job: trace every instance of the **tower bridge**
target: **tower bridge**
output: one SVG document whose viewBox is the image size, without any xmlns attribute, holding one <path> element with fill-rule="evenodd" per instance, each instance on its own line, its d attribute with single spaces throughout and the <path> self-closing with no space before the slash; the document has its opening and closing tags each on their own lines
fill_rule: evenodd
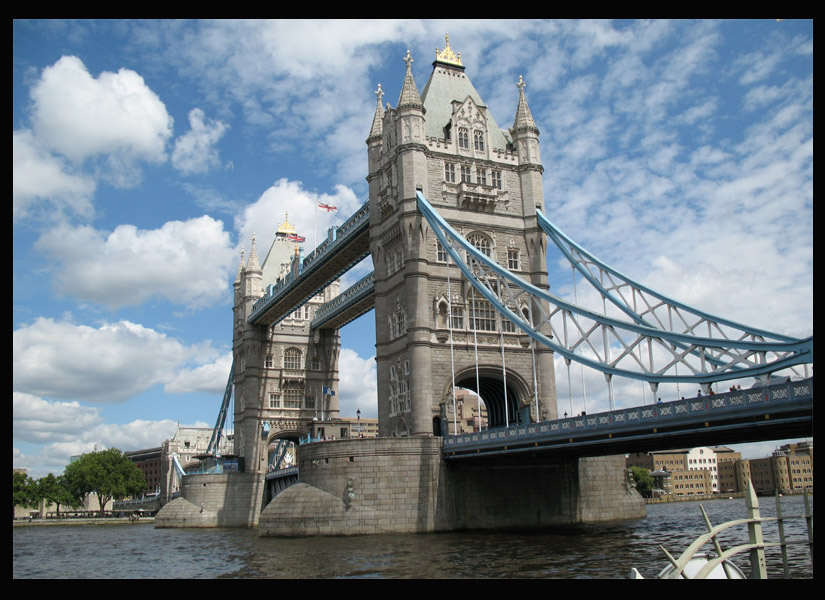
<svg viewBox="0 0 825 600">
<path fill-rule="evenodd" d="M 384 105 L 381 85 L 367 141 L 369 200 L 305 258 L 289 241 L 294 230 L 285 221 L 261 267 L 254 242 L 247 263 L 242 260 L 235 283 L 233 364 L 216 431 L 222 427 L 234 388 L 235 451 L 244 470 L 207 481 L 187 475 L 184 498 L 160 513 L 157 526 L 257 525 L 263 535 L 345 534 L 564 524 L 635 517 L 645 513 L 641 498 L 626 482 L 623 453 L 693 441 L 727 443 L 812 431 L 813 379 L 806 370 L 813 361 L 813 337 L 799 340 L 714 317 L 650 290 L 600 261 L 559 231 L 544 213 L 539 131 L 527 105 L 524 80 L 518 82 L 518 103 L 512 127 L 500 129 L 448 43 L 437 52 L 430 78 L 420 94 L 412 75 L 410 53 L 397 105 Z M 339 328 L 372 309 L 375 316 L 379 438 L 305 444 L 297 448 L 298 472 L 267 476 L 276 446 L 283 457 L 283 440 L 301 441 L 323 423 L 337 423 Z M 554 356 L 601 371 L 609 383 L 611 412 L 558 419 Z M 546 263 L 548 244 L 554 244 L 614 311 L 598 314 L 551 295 Z M 615 376 L 645 381 L 655 393 L 661 383 L 686 382 L 699 386 L 707 397 L 616 411 L 611 384 Z M 487 407 L 490 430 L 457 436 L 445 435 L 456 412 L 454 391 L 458 386 L 478 392 Z M 708 398 L 712 383 L 755 377 L 767 384 L 772 374 L 792 369 L 795 382 Z M 339 277 L 369 255 L 375 270 L 340 294 Z"/>
</svg>

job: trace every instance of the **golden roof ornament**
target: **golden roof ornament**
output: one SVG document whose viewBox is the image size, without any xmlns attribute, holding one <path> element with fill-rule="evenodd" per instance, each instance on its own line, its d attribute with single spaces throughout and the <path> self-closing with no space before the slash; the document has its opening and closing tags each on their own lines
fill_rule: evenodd
<svg viewBox="0 0 825 600">
<path fill-rule="evenodd" d="M 437 46 L 436 49 L 436 61 L 463 67 L 460 53 L 456 54 L 450 47 L 449 42 L 449 34 L 445 35 L 446 46 L 441 52 Z"/>
<path fill-rule="evenodd" d="M 279 226 L 276 233 L 283 234 L 295 234 L 296 230 L 293 225 L 288 222 L 288 213 L 286 213 L 285 219 L 284 223 Z"/>
</svg>

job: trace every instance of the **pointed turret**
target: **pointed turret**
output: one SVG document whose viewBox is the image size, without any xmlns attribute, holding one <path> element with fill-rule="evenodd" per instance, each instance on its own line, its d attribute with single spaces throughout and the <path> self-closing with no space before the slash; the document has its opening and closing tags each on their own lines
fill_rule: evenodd
<svg viewBox="0 0 825 600">
<path fill-rule="evenodd" d="M 526 85 L 523 80 L 523 76 L 519 76 L 519 81 L 517 85 L 519 89 L 519 100 L 512 130 L 517 133 L 520 133 L 529 131 L 538 136 L 539 132 L 528 106 L 524 91 Z"/>
<path fill-rule="evenodd" d="M 256 238 L 253 232 L 252 239 L 252 243 L 251 247 L 250 254 L 246 268 L 247 272 L 261 273 L 262 272 L 256 250 Z"/>
<path fill-rule="evenodd" d="M 382 104 L 382 98 L 384 94 L 380 82 L 375 93 L 377 100 L 377 104 L 375 113 L 369 135 L 367 139 L 368 144 L 375 140 L 379 140 L 383 132 L 383 126 L 384 110 Z"/>
<path fill-rule="evenodd" d="M 423 110 L 423 103 L 421 97 L 418 92 L 411 70 L 411 65 L 414 61 L 411 57 L 410 51 L 408 49 L 404 60 L 406 64 L 406 72 L 405 77 L 397 107 L 398 111 L 404 108 L 415 108 Z"/>
</svg>

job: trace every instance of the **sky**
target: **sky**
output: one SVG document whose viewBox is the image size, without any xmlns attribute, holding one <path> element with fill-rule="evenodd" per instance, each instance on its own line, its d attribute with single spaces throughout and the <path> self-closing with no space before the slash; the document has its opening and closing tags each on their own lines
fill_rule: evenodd
<svg viewBox="0 0 825 600">
<path fill-rule="evenodd" d="M 129 450 L 158 446 L 180 426 L 214 426 L 232 361 L 232 283 L 254 233 L 261 259 L 286 217 L 307 239 L 306 253 L 329 226 L 340 224 L 367 200 L 367 138 L 381 83 L 385 103 L 398 104 L 408 48 L 418 89 L 423 89 L 447 33 L 471 80 L 501 128 L 513 124 L 521 75 L 529 107 L 540 130 L 546 215 L 570 237 L 621 272 L 684 303 L 731 320 L 799 338 L 813 335 L 813 24 L 812 20 L 664 21 L 495 20 L 297 21 L 13 21 L 13 463 L 36 477 L 61 472 L 71 456 L 106 446 Z M 342 329 L 339 398 L 343 416 L 377 417 L 373 312 Z M 569 394 L 566 367 L 557 361 L 559 410 L 608 410 L 603 375 L 574 371 Z M 651 392 L 638 382 L 622 382 L 616 385 L 617 407 L 653 402 Z M 551 293 L 570 299 L 574 293 L 570 272 L 549 255 Z M 737 446 L 748 459 L 766 455 L 781 442 Z M 369 258 L 346 276 L 341 289 L 373 269 Z M 315 211 L 318 202 L 338 206 L 337 212 Z"/>
</svg>

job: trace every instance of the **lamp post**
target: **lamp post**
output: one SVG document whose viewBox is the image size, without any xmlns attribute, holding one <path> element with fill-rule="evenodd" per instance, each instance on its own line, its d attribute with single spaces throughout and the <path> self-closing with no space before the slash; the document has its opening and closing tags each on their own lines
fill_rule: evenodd
<svg viewBox="0 0 825 600">
<path fill-rule="evenodd" d="M 357 429 L 359 439 L 361 436 L 361 432 L 360 423 L 361 413 L 360 408 L 359 408 L 356 413 L 358 422 Z"/>
</svg>

